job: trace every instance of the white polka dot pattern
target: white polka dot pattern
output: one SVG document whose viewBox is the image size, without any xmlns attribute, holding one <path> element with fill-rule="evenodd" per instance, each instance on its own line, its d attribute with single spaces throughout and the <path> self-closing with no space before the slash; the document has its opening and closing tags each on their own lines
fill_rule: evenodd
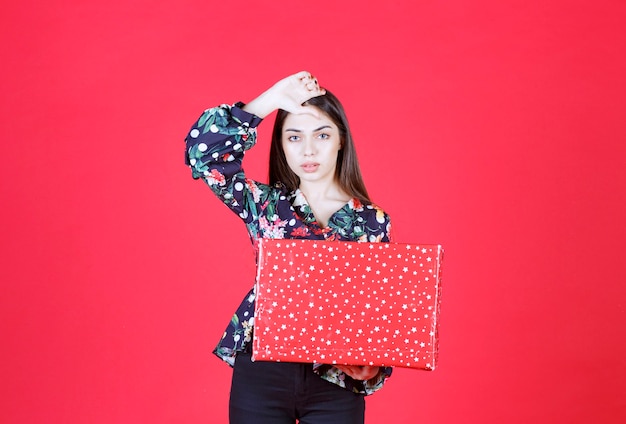
<svg viewBox="0 0 626 424">
<path fill-rule="evenodd" d="M 277 240 L 261 239 L 259 246 L 259 265 L 257 271 L 255 324 L 253 344 L 253 358 L 257 360 L 408 367 L 430 370 L 435 369 L 437 357 L 438 318 L 440 299 L 440 273 L 443 250 L 440 245 L 423 245 L 392 243 L 365 243 L 304 240 Z"/>
</svg>

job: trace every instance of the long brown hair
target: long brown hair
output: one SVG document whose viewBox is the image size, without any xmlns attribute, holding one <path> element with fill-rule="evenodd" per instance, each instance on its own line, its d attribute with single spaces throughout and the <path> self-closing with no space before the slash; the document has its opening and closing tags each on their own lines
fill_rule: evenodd
<svg viewBox="0 0 626 424">
<path fill-rule="evenodd" d="M 342 147 L 338 153 L 335 175 L 335 178 L 341 189 L 351 196 L 367 204 L 371 203 L 362 177 L 352 136 L 345 111 L 339 99 L 326 89 L 326 94 L 312 98 L 303 104 L 316 107 L 329 117 L 338 128 Z M 283 110 L 279 110 L 273 128 L 269 161 L 269 181 L 270 185 L 283 184 L 287 190 L 294 191 L 299 187 L 300 181 L 299 177 L 292 171 L 287 162 L 282 144 L 282 134 L 284 122 L 289 113 Z"/>
</svg>

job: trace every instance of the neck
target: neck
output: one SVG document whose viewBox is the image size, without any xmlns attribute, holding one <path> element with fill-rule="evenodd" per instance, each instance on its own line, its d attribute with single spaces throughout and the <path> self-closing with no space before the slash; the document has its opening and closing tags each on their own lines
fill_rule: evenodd
<svg viewBox="0 0 626 424">
<path fill-rule="evenodd" d="M 321 200 L 334 200 L 347 201 L 352 198 L 342 190 L 340 186 L 334 181 L 327 183 L 320 182 L 316 183 L 307 183 L 301 181 L 299 188 L 309 202 L 313 202 Z"/>
</svg>

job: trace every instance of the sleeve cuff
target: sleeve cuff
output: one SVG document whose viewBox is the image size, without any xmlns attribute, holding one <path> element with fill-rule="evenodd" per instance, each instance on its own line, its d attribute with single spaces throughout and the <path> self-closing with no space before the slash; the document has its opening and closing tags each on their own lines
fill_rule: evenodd
<svg viewBox="0 0 626 424">
<path fill-rule="evenodd" d="M 231 113 L 234 117 L 238 119 L 242 122 L 247 122 L 252 127 L 256 127 L 261 123 L 263 119 L 242 109 L 246 105 L 242 102 L 237 102 L 232 106 Z"/>
</svg>

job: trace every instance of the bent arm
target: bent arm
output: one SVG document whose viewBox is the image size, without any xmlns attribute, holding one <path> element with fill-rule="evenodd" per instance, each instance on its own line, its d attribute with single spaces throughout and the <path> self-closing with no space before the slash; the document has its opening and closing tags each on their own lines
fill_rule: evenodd
<svg viewBox="0 0 626 424">
<path fill-rule="evenodd" d="M 301 105 L 311 98 L 326 93 L 319 86 L 309 72 L 303 71 L 282 79 L 246 105 L 239 103 L 233 106 L 223 105 L 205 110 L 190 130 L 185 140 L 186 144 L 185 162 L 191 168 L 193 178 L 197 179 L 202 178 L 220 199 L 248 223 L 251 216 L 257 216 L 255 210 L 264 191 L 259 189 L 259 185 L 245 177 L 242 166 L 243 154 L 256 143 L 256 128 L 265 116 L 277 109 L 282 109 L 292 113 L 305 113 L 318 114 L 316 109 Z"/>
<path fill-rule="evenodd" d="M 185 140 L 186 144 L 186 151 L 185 162 L 191 168 L 193 178 L 197 179 L 202 178 L 215 194 L 228 206 L 236 212 L 243 213 L 242 203 L 244 192 L 241 185 L 247 182 L 242 167 L 243 154 L 256 143 L 256 126 L 261 122 L 260 118 L 241 109 L 242 104 L 237 104 L 233 106 L 223 105 L 206 110 L 192 127 Z"/>
</svg>

